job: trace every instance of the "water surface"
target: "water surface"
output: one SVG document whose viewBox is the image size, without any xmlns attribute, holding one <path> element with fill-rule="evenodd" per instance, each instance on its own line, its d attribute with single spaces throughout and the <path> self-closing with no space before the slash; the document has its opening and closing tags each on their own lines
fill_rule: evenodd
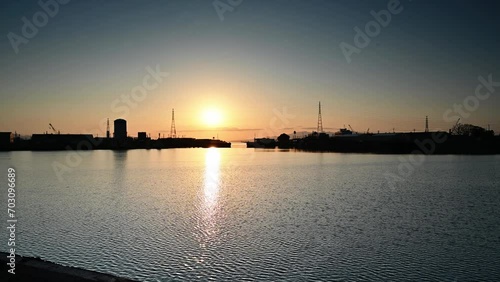
<svg viewBox="0 0 500 282">
<path fill-rule="evenodd" d="M 394 187 L 387 185 L 386 173 L 398 173 L 398 166 L 406 156 L 357 154 L 317 153 L 239 148 L 225 149 L 205 149 L 137 150 L 125 151 L 92 151 L 80 160 L 66 152 L 0 152 L 0 165 L 3 172 L 9 165 L 17 168 L 18 194 L 18 254 L 36 256 L 58 263 L 146 281 L 243 281 L 500 281 L 500 156 L 428 156 L 423 163 Z M 66 167 L 58 180 L 53 165 Z M 2 205 L 6 204 L 6 193 L 2 193 Z M 1 232 L 6 243 L 7 232 Z"/>
</svg>

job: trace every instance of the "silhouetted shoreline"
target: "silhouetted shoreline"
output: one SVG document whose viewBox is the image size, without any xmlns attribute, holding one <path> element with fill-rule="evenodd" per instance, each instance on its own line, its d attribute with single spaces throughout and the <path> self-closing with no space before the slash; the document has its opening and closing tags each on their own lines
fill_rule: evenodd
<svg viewBox="0 0 500 282">
<path fill-rule="evenodd" d="M 424 154 L 428 155 L 437 154 L 459 154 L 467 155 L 480 154 L 485 155 L 500 154 L 500 136 L 466 136 L 454 135 L 444 132 L 422 132 L 418 133 L 398 133 L 376 134 L 359 134 L 331 136 L 323 133 L 310 135 L 304 138 L 288 139 L 282 135 L 277 141 L 266 139 L 267 143 L 259 144 L 253 141 L 250 146 L 255 147 L 268 148 L 295 149 L 314 152 L 366 153 L 385 154 Z"/>
<path fill-rule="evenodd" d="M 500 154 L 500 135 L 469 136 L 455 135 L 445 132 L 413 132 L 410 133 L 358 134 L 336 135 L 330 135 L 323 133 L 314 133 L 302 138 L 291 139 L 285 133 L 276 139 L 268 138 L 257 138 L 252 142 L 247 142 L 247 148 L 268 148 L 293 149 L 316 152 L 365 153 L 388 154 L 480 154 L 486 155 L 493 154 Z M 149 149 L 192 148 L 230 148 L 232 143 L 216 139 L 174 138 L 161 138 L 154 140 L 150 139 L 128 138 L 122 142 L 112 138 L 95 138 L 91 135 L 77 134 L 34 134 L 32 138 L 27 140 L 18 138 L 13 142 L 0 145 L 0 151 L 52 151 L 75 150 L 116 150 Z"/>
<path fill-rule="evenodd" d="M 31 139 L 26 139 L 16 138 L 11 142 L 5 142 L 0 144 L 0 151 L 52 151 L 75 150 L 118 150 L 141 149 L 158 149 L 181 148 L 208 148 L 212 147 L 225 148 L 230 148 L 232 143 L 216 139 L 175 138 L 161 138 L 154 140 L 147 138 L 133 138 L 129 137 L 123 140 L 119 140 L 112 138 L 104 138 L 94 137 L 89 134 L 33 134 Z"/>
<path fill-rule="evenodd" d="M 109 282 L 113 281 L 118 282 L 133 282 L 136 280 L 132 280 L 98 272 L 72 267 L 64 266 L 37 258 L 20 256 L 16 255 L 15 270 L 15 274 L 11 274 L 6 271 L 10 268 L 8 264 L 7 253 L 0 252 L 1 273 L 0 275 L 1 281 L 25 281 L 50 282 L 55 281 L 78 282 L 85 282 L 96 281 Z"/>
</svg>

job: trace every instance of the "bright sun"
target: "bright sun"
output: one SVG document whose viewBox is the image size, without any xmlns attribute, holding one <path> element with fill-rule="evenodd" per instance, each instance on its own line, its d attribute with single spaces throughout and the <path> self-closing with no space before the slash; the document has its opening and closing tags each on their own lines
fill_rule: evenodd
<svg viewBox="0 0 500 282">
<path fill-rule="evenodd" d="M 203 114 L 202 118 L 205 124 L 211 126 L 219 125 L 222 119 L 222 117 L 219 111 L 211 109 L 209 110 L 205 110 L 203 113 Z"/>
</svg>

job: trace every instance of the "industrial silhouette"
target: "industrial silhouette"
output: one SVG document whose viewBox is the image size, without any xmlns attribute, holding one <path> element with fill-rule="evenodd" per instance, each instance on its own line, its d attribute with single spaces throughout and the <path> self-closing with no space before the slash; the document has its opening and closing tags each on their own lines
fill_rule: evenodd
<svg viewBox="0 0 500 282">
<path fill-rule="evenodd" d="M 500 136 L 495 136 L 493 131 L 469 124 L 460 124 L 458 119 L 457 123 L 447 132 L 431 132 L 429 128 L 429 117 L 425 116 L 425 126 L 423 132 L 397 132 L 393 129 L 393 133 L 370 133 L 369 129 L 364 133 L 357 132 L 349 125 L 332 134 L 324 133 L 321 102 L 318 102 L 318 110 L 317 131 L 301 138 L 297 137 L 296 131 L 293 131 L 293 138 L 290 140 L 290 135 L 283 133 L 276 139 L 267 137 L 263 138 L 254 137 L 253 142 L 247 142 L 247 147 L 256 148 L 289 148 L 313 151 L 351 152 L 376 153 L 397 153 L 402 154 L 413 153 L 436 154 L 500 154 Z M 114 119 L 114 129 L 113 138 L 110 138 L 109 118 L 107 119 L 106 137 L 94 137 L 90 134 L 62 134 L 49 122 L 49 127 L 53 133 L 35 134 L 28 140 L 20 138 L 16 133 L 13 137 L 11 132 L 0 132 L 0 150 L 58 150 L 127 149 L 149 149 L 206 147 L 230 147 L 231 143 L 216 139 L 178 138 L 175 123 L 175 112 L 172 108 L 170 136 L 162 139 L 158 134 L 158 139 L 154 140 L 145 132 L 138 132 L 136 139 L 128 136 L 127 127 L 127 121 L 123 119 Z"/>
</svg>

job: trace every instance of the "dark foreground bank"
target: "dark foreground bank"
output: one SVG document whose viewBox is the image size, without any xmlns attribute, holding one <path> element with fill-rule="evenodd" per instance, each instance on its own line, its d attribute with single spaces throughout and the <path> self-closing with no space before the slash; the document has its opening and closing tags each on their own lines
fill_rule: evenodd
<svg viewBox="0 0 500 282">
<path fill-rule="evenodd" d="M 87 282 L 92 281 L 109 282 L 113 281 L 118 282 L 133 282 L 133 280 L 117 277 L 110 275 L 92 271 L 71 267 L 63 266 L 36 258 L 16 256 L 15 271 L 15 275 L 8 273 L 9 268 L 7 254 L 8 253 L 0 252 L 0 260 L 1 268 L 0 281 L 34 281 L 49 282 L 56 281 L 79 282 Z"/>
</svg>

